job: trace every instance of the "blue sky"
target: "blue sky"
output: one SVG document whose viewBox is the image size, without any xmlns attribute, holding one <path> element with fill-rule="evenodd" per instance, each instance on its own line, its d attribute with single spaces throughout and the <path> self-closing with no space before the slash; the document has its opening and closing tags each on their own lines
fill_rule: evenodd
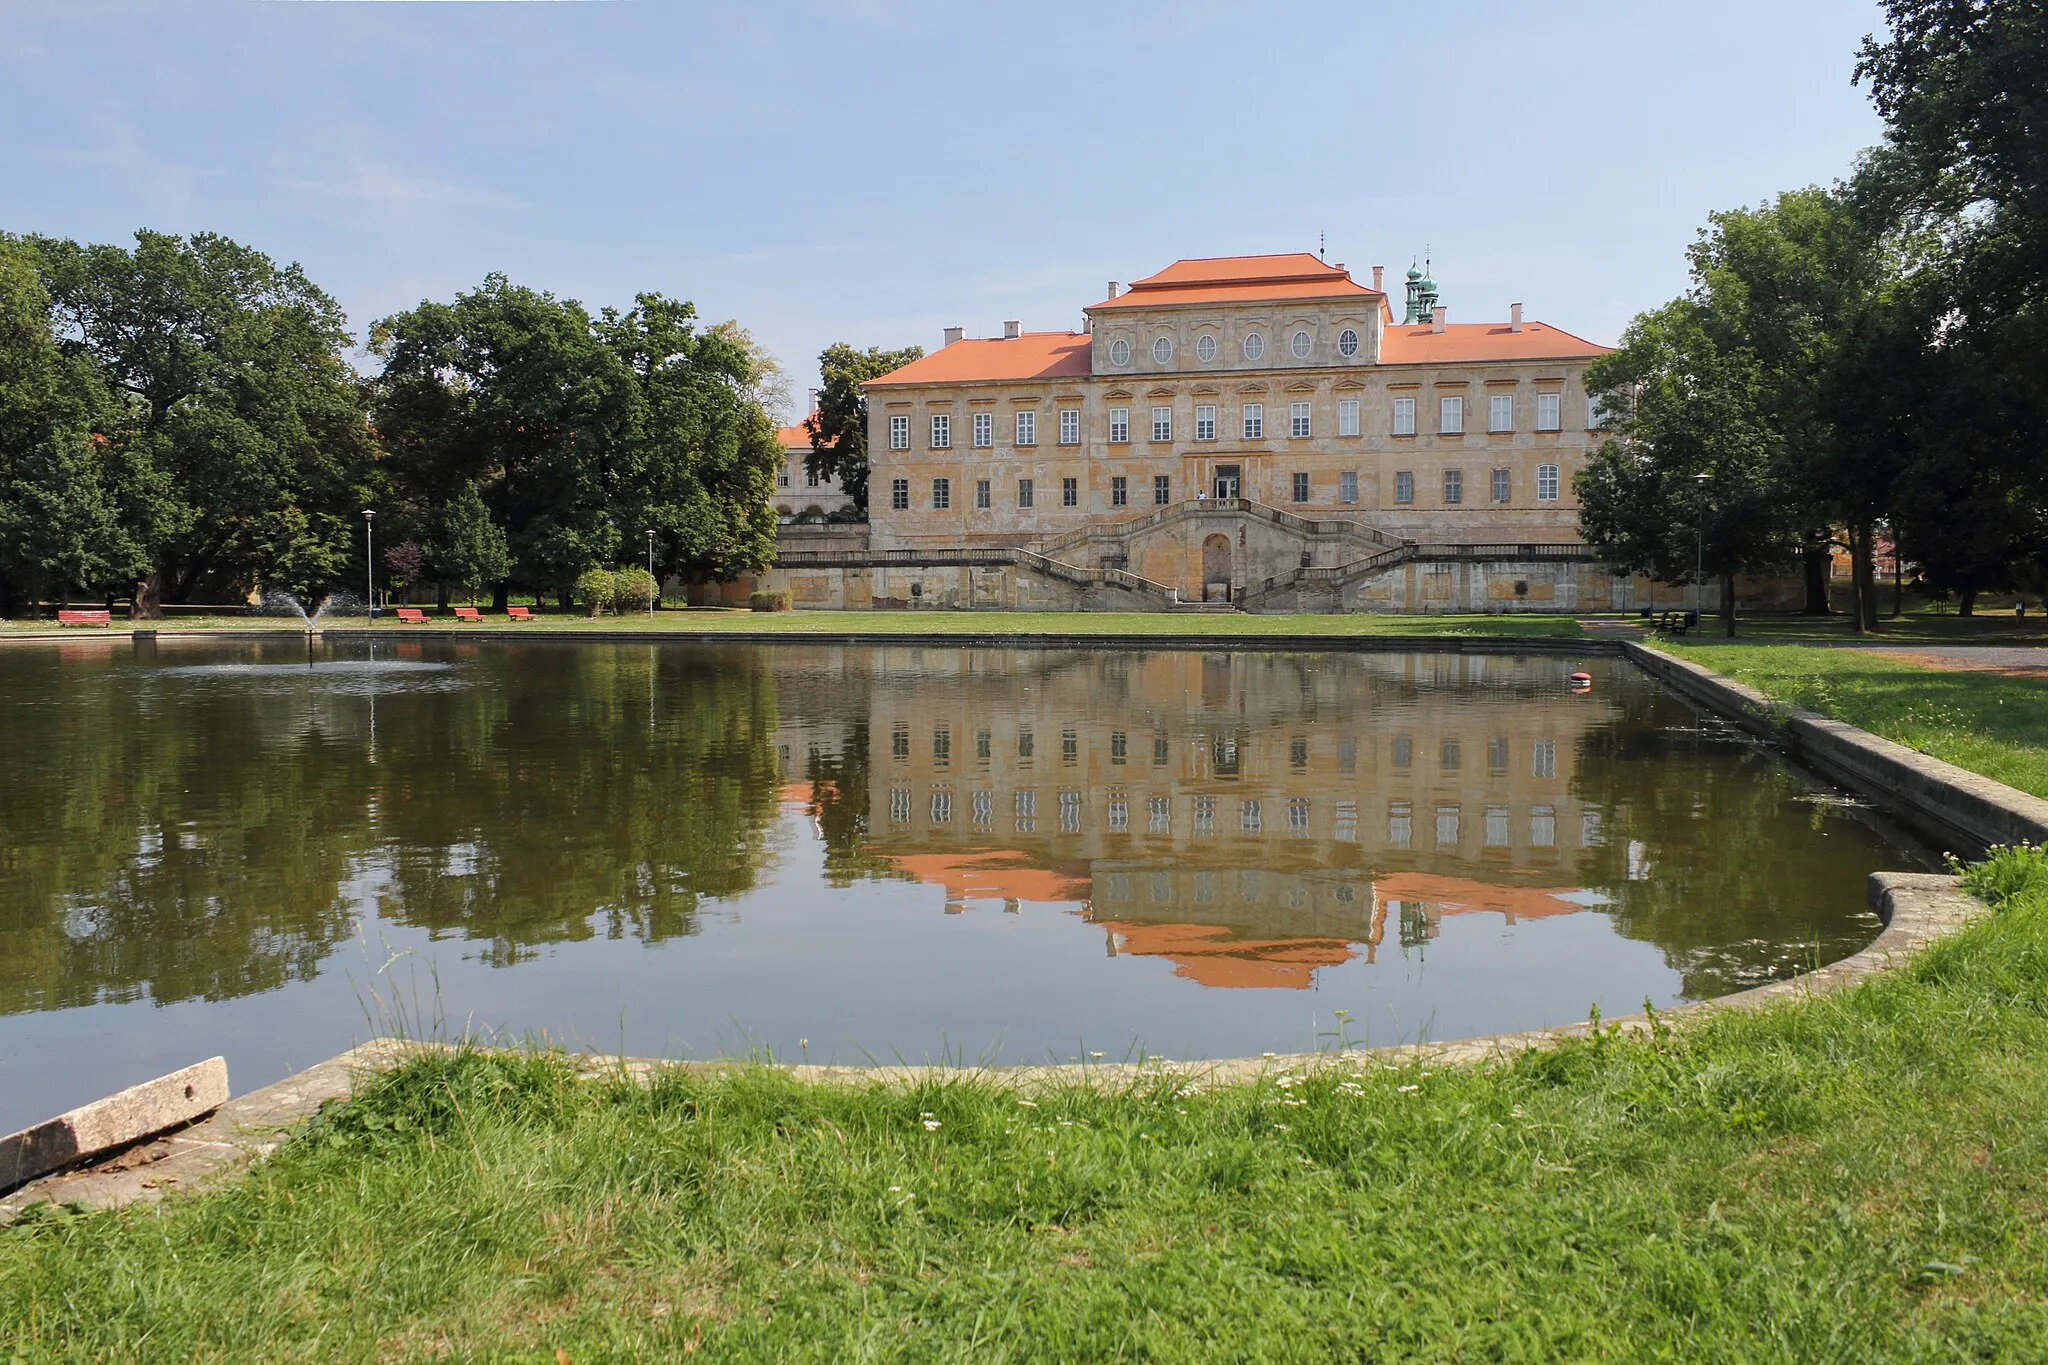
<svg viewBox="0 0 2048 1365">
<path fill-rule="evenodd" d="M 680 0 L 7 0 L 0 7 L 0 229 L 125 242 L 136 227 L 219 231 L 301 264 L 344 305 L 359 336 L 376 317 L 474 285 L 490 270 L 601 307 L 650 289 L 693 300 L 708 319 L 737 318 L 785 362 L 799 400 L 825 343 L 937 346 L 945 325 L 988 336 L 1013 316 L 1033 330 L 1071 328 L 1108 282 L 1146 275 L 1179 257 L 1317 248 L 1366 279 L 1374 262 L 1396 275 L 1429 244 L 1453 320 L 1499 319 L 1519 299 L 1532 316 L 1603 342 L 1684 285 L 1683 250 L 1709 211 L 1841 176 L 1881 127 L 1850 75 L 1859 38 L 1880 26 L 1876 5 L 1845 0 L 1380 4 L 977 4 L 874 0 L 694 5 Z"/>
</svg>

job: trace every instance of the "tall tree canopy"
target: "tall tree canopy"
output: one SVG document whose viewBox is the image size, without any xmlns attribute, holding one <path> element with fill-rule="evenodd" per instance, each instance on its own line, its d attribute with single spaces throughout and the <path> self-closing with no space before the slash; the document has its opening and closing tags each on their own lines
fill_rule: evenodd
<svg viewBox="0 0 2048 1365">
<path fill-rule="evenodd" d="M 506 540 L 513 562 L 497 585 L 501 601 L 509 579 L 562 594 L 588 568 L 638 559 L 647 529 L 657 532 L 657 567 L 692 579 L 728 579 L 765 565 L 773 555 L 774 517 L 768 505 L 780 452 L 761 399 L 774 377 L 753 342 L 735 325 L 699 330 L 692 305 L 645 293 L 625 314 L 608 309 L 594 320 L 580 303 L 516 285 L 495 273 L 450 304 L 430 302 L 376 324 L 371 348 L 385 363 L 377 388 L 376 420 L 405 527 L 430 545 L 448 545 L 447 517 L 454 500 L 475 488 Z M 429 568 L 444 582 L 461 580 L 455 565 L 436 563 Z"/>
<path fill-rule="evenodd" d="M 281 266 L 261 252 L 210 232 L 179 237 L 142 230 L 133 249 L 29 238 L 51 301 L 55 336 L 66 355 L 87 357 L 104 382 L 125 400 L 120 420 L 105 435 L 135 475 L 124 490 L 123 525 L 150 561 L 149 583 L 138 591 L 137 609 L 146 616 L 159 589 L 167 600 L 184 601 L 203 586 L 244 591 L 269 583 L 306 593 L 336 578 L 355 554 L 353 531 L 372 450 L 360 384 L 342 354 L 351 343 L 340 308 L 295 265 Z"/>
<path fill-rule="evenodd" d="M 867 509 L 869 458 L 867 437 L 868 405 L 862 384 L 923 357 L 923 348 L 914 346 L 888 352 L 872 346 L 863 352 L 844 342 L 829 345 L 820 355 L 821 387 L 817 412 L 805 419 L 813 445 L 806 459 L 807 469 L 823 478 L 836 478 L 852 502 L 863 510 Z"/>
</svg>

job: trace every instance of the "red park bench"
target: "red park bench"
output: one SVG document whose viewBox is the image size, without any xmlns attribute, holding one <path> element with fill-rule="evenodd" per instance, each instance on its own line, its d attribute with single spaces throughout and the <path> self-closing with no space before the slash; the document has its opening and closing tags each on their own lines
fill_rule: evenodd
<svg viewBox="0 0 2048 1365">
<path fill-rule="evenodd" d="M 526 607 L 513 605 L 507 607 L 506 611 L 509 619 L 513 621 L 525 621 L 537 619 L 532 610 Z"/>
<path fill-rule="evenodd" d="M 394 610 L 398 621 L 403 624 L 426 624 L 428 619 L 423 610 L 414 608 L 401 607 Z"/>
<path fill-rule="evenodd" d="M 106 626 L 110 624 L 112 614 L 106 609 L 60 609 L 56 615 L 59 626 Z"/>
<path fill-rule="evenodd" d="M 483 618 L 478 608 L 457 606 L 452 609 L 457 620 L 480 622 Z"/>
</svg>

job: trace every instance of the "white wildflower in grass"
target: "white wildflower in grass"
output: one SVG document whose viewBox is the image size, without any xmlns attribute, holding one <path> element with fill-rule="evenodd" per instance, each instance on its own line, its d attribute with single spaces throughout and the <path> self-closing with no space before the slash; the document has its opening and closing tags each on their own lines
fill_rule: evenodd
<svg viewBox="0 0 2048 1365">
<path fill-rule="evenodd" d="M 1300 1077 L 1290 1074 L 1280 1076 L 1276 1082 L 1277 1086 L 1282 1089 L 1289 1089 L 1298 1083 Z"/>
<path fill-rule="evenodd" d="M 1036 1102 L 1028 1099 L 1020 1099 L 1016 1102 L 1023 1107 L 1037 1108 Z"/>
<path fill-rule="evenodd" d="M 935 1118 L 926 1117 L 923 1121 L 923 1126 L 927 1131 L 932 1132 L 938 1131 L 941 1127 L 941 1121 Z"/>
<path fill-rule="evenodd" d="M 893 1193 L 901 1193 L 902 1191 L 901 1186 L 888 1186 L 888 1192 Z"/>
<path fill-rule="evenodd" d="M 1401 1086 L 1397 1088 L 1397 1093 L 1413 1093 L 1419 1091 L 1420 1087 L 1416 1084 L 1410 1084 Z"/>
<path fill-rule="evenodd" d="M 1102 1052 L 1098 1051 L 1093 1051 L 1088 1054 L 1091 1059 L 1100 1060 L 1106 1055 Z"/>
</svg>

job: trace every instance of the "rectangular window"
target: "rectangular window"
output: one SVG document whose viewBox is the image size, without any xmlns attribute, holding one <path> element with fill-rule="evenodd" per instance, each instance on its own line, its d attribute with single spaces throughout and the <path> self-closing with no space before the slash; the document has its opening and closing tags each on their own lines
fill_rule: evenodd
<svg viewBox="0 0 2048 1365">
<path fill-rule="evenodd" d="M 1412 504 L 1414 500 L 1414 474 L 1409 471 L 1400 471 L 1395 474 L 1395 490 L 1394 501 L 1398 504 Z"/>
<path fill-rule="evenodd" d="M 1014 799 L 1014 808 L 1016 831 L 1022 833 L 1032 833 L 1035 827 L 1035 790 L 1017 790 Z"/>
<path fill-rule="evenodd" d="M 1462 434 L 1464 429 L 1464 401 L 1462 396 L 1448 396 L 1440 398 L 1440 410 L 1439 433 L 1444 434 Z"/>
<path fill-rule="evenodd" d="M 1393 399 L 1392 435 L 1414 435 L 1416 431 L 1416 400 L 1411 397 Z"/>
<path fill-rule="evenodd" d="M 894 450 L 909 450 L 910 439 L 909 435 L 910 419 L 907 415 L 896 415 L 889 418 L 889 449 Z"/>
<path fill-rule="evenodd" d="M 1547 392 L 1536 395 L 1536 430 L 1541 431 L 1556 431 L 1560 429 L 1560 394 L 1553 392 Z"/>
<path fill-rule="evenodd" d="M 1059 445 L 1076 445 L 1080 444 L 1081 414 L 1078 409 L 1062 409 L 1059 414 Z"/>
<path fill-rule="evenodd" d="M 1304 401 L 1290 402 L 1290 438 L 1297 439 L 1309 438 L 1312 434 L 1311 403 Z"/>
<path fill-rule="evenodd" d="M 1074 507 L 1078 505 L 1078 478 L 1062 478 L 1062 505 L 1068 507 Z"/>
<path fill-rule="evenodd" d="M 1512 432 L 1514 428 L 1514 398 L 1512 394 L 1494 394 L 1489 399 L 1489 431 L 1497 433 Z"/>
<path fill-rule="evenodd" d="M 899 478 L 891 481 L 891 508 L 895 510 L 906 510 L 909 505 L 909 496 L 908 491 L 909 483 L 907 479 Z"/>
<path fill-rule="evenodd" d="M 1292 500 L 1297 503 L 1305 503 L 1309 500 L 1310 484 L 1310 476 L 1305 472 L 1297 472 L 1292 475 Z"/>
<path fill-rule="evenodd" d="M 807 468 L 806 473 L 806 487 L 815 488 L 820 486 L 821 480 L 818 472 Z"/>
<path fill-rule="evenodd" d="M 1554 740 L 1536 740 L 1532 747 L 1532 759 L 1531 766 L 1532 776 L 1539 778 L 1554 778 L 1556 770 L 1556 746 Z"/>
<path fill-rule="evenodd" d="M 1126 506 L 1128 502 L 1127 489 L 1127 479 L 1122 476 L 1112 477 L 1111 496 L 1111 502 L 1113 506 L 1118 507 Z"/>
<path fill-rule="evenodd" d="M 899 723 L 892 730 L 892 757 L 899 761 L 905 761 L 909 758 L 910 746 L 909 734 L 907 726 Z"/>
<path fill-rule="evenodd" d="M 930 443 L 932 449 L 950 448 L 950 416 L 946 414 L 932 414 L 931 419 Z"/>
<path fill-rule="evenodd" d="M 1511 491 L 1511 471 L 1504 468 L 1492 470 L 1491 479 L 1491 497 L 1495 503 L 1504 503 L 1510 501 Z"/>
<path fill-rule="evenodd" d="M 909 822 L 911 795 L 909 789 L 892 789 L 890 793 L 890 817 L 892 822 L 901 823 Z"/>
<path fill-rule="evenodd" d="M 1537 476 L 1537 497 L 1539 501 L 1556 501 L 1559 496 L 1559 466 L 1552 464 L 1538 465 Z"/>
<path fill-rule="evenodd" d="M 1342 471 L 1340 475 L 1340 483 L 1339 502 L 1346 504 L 1356 504 L 1358 500 L 1358 475 L 1356 471 Z"/>
<path fill-rule="evenodd" d="M 1263 403 L 1248 403 L 1243 406 L 1242 415 L 1243 439 L 1250 440 L 1263 439 Z"/>
<path fill-rule="evenodd" d="M 1338 406 L 1338 436 L 1355 437 L 1361 435 L 1360 422 L 1360 399 L 1339 399 Z"/>
<path fill-rule="evenodd" d="M 1216 798 L 1212 796 L 1195 796 L 1193 802 L 1194 833 L 1198 835 L 1205 835 L 1214 833 L 1214 821 L 1216 805 Z"/>
<path fill-rule="evenodd" d="M 993 793 L 989 791 L 975 791 L 971 795 L 972 822 L 978 826 L 989 826 L 993 821 Z"/>
<path fill-rule="evenodd" d="M 951 737 L 950 730 L 941 728 L 933 730 L 931 745 L 933 759 L 940 766 L 946 766 L 950 759 L 950 745 Z"/>
<path fill-rule="evenodd" d="M 1027 410 L 1018 412 L 1015 416 L 1015 444 L 1027 446 L 1036 444 L 1036 412 Z"/>
<path fill-rule="evenodd" d="M 1509 810 L 1504 806 L 1487 806 L 1484 815 L 1484 842 L 1488 848 L 1505 848 L 1510 845 Z"/>
<path fill-rule="evenodd" d="M 1294 797 L 1287 800 L 1287 824 L 1289 834 L 1295 837 L 1304 837 L 1309 833 L 1310 823 L 1310 803 L 1308 798 Z"/>
<path fill-rule="evenodd" d="M 991 481 L 985 480 L 976 480 L 975 497 L 975 508 L 985 510 L 991 508 L 992 504 Z"/>
<path fill-rule="evenodd" d="M 1156 406 L 1151 409 L 1151 439 L 1155 442 L 1165 442 L 1172 440 L 1171 408 L 1166 406 Z"/>
<path fill-rule="evenodd" d="M 1412 840 L 1412 804 L 1405 801 L 1396 801 L 1389 804 L 1388 833 L 1388 844 L 1395 849 L 1408 849 Z"/>
<path fill-rule="evenodd" d="M 932 482 L 932 505 L 934 509 L 945 510 L 950 508 L 950 480 L 946 478 L 934 478 Z"/>
<path fill-rule="evenodd" d="M 1586 425 L 1588 430 L 1600 430 L 1606 427 L 1606 419 L 1600 399 L 1589 392 L 1587 399 L 1587 414 Z"/>
<path fill-rule="evenodd" d="M 1334 816 L 1333 839 L 1344 842 L 1355 842 L 1357 837 L 1357 805 L 1355 801 L 1340 801 L 1335 804 Z"/>
<path fill-rule="evenodd" d="M 1127 794 L 1117 792 L 1110 794 L 1108 801 L 1108 828 L 1110 833 L 1126 833 L 1129 829 L 1129 806 Z"/>
<path fill-rule="evenodd" d="M 991 413 L 984 411 L 973 413 L 972 422 L 972 439 L 974 448 L 990 448 L 993 443 L 993 418 Z"/>
<path fill-rule="evenodd" d="M 1198 405 L 1195 409 L 1195 441 L 1212 441 L 1216 439 L 1216 408 L 1212 405 Z"/>
<path fill-rule="evenodd" d="M 952 793 L 948 791 L 933 791 L 930 797 L 930 819 L 932 823 L 950 823 L 952 811 Z"/>
<path fill-rule="evenodd" d="M 791 486 L 791 477 L 789 472 L 786 468 L 780 474 L 778 478 L 778 486 L 786 488 Z"/>
<path fill-rule="evenodd" d="M 1462 470 L 1448 469 L 1443 472 L 1443 500 L 1446 505 L 1456 505 L 1462 503 Z"/>
<path fill-rule="evenodd" d="M 1124 443 L 1129 441 L 1129 409 L 1122 407 L 1109 408 L 1109 442 L 1114 443 Z"/>
<path fill-rule="evenodd" d="M 1257 800 L 1245 800 L 1240 802 L 1240 828 L 1243 833 L 1259 833 L 1262 825 L 1262 814 L 1261 803 Z"/>
<path fill-rule="evenodd" d="M 1153 479 L 1153 493 L 1155 505 L 1166 505 L 1170 503 L 1170 475 L 1155 475 Z"/>
<path fill-rule="evenodd" d="M 1028 478 L 1018 480 L 1018 504 L 1020 508 L 1030 508 L 1034 506 L 1034 481 Z"/>
<path fill-rule="evenodd" d="M 1170 797 L 1151 797 L 1147 799 L 1148 822 L 1148 833 L 1162 835 L 1169 834 L 1171 830 L 1170 812 L 1171 814 Z"/>
<path fill-rule="evenodd" d="M 1554 847 L 1556 842 L 1554 806 L 1532 806 L 1530 812 L 1530 842 L 1532 846 L 1543 848 Z"/>
<path fill-rule="evenodd" d="M 1080 832 L 1082 809 L 1082 793 L 1069 791 L 1058 793 L 1061 833 L 1075 834 Z"/>
</svg>

